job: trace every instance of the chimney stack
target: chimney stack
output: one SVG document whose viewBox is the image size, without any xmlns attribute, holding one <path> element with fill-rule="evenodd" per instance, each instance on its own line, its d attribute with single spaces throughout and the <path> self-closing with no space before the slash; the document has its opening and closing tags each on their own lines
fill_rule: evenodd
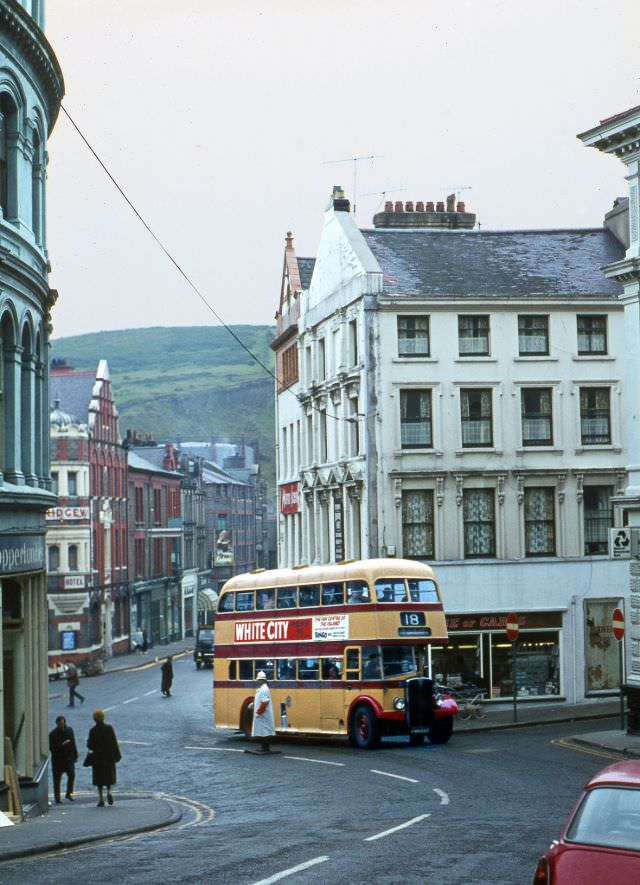
<svg viewBox="0 0 640 885">
<path fill-rule="evenodd" d="M 455 205 L 456 197 L 455 193 L 454 193 L 447 196 L 446 201 L 446 207 L 447 205 L 446 212 L 455 212 Z"/>
<path fill-rule="evenodd" d="M 432 202 L 416 201 L 410 200 L 393 202 L 389 200 L 385 201 L 384 210 L 375 214 L 373 221 L 375 228 L 398 229 L 467 230 L 472 230 L 476 224 L 476 214 L 466 212 L 465 203 L 461 201 L 456 204 L 456 194 L 449 194 L 446 200 L 446 212 L 444 201 Z"/>
<path fill-rule="evenodd" d="M 350 212 L 350 201 L 345 198 L 344 191 L 341 186 L 337 185 L 333 187 L 333 188 L 330 206 L 332 205 L 334 211 L 339 211 Z"/>
</svg>

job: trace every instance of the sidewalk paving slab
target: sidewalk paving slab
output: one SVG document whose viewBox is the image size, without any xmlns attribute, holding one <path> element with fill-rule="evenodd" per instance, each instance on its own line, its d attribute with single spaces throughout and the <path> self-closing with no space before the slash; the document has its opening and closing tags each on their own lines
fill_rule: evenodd
<svg viewBox="0 0 640 885">
<path fill-rule="evenodd" d="M 92 842 L 152 831 L 174 824 L 182 818 L 182 809 L 158 794 L 137 795 L 115 792 L 115 805 L 97 808 L 97 794 L 79 794 L 73 803 L 64 799 L 62 804 L 52 806 L 46 814 L 0 830 L 0 862 L 78 846 Z"/>
</svg>

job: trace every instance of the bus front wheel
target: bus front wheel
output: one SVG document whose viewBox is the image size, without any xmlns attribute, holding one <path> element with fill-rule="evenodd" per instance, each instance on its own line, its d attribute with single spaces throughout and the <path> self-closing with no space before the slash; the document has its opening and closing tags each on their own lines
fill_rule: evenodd
<svg viewBox="0 0 640 885">
<path fill-rule="evenodd" d="M 243 708 L 241 719 L 241 729 L 246 737 L 250 738 L 252 734 L 253 712 L 253 703 L 249 703 Z"/>
<path fill-rule="evenodd" d="M 350 740 L 353 745 L 361 749 L 372 749 L 379 743 L 379 737 L 376 719 L 371 707 L 366 704 L 357 706 L 351 719 Z"/>
<path fill-rule="evenodd" d="M 453 727 L 453 717 L 446 717 L 448 718 L 437 719 L 433 722 L 429 730 L 429 739 L 432 744 L 444 744 L 450 739 Z"/>
</svg>

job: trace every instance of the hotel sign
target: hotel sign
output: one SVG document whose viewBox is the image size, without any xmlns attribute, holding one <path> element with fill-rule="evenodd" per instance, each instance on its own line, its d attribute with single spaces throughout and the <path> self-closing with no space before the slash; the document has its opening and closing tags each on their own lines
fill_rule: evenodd
<svg viewBox="0 0 640 885">
<path fill-rule="evenodd" d="M 300 512 L 300 495 L 299 484 L 296 482 L 280 485 L 280 511 L 282 515 L 288 515 Z"/>
<path fill-rule="evenodd" d="M 0 575 L 42 571 L 45 567 L 45 540 L 44 535 L 11 534 L 0 535 Z"/>
</svg>

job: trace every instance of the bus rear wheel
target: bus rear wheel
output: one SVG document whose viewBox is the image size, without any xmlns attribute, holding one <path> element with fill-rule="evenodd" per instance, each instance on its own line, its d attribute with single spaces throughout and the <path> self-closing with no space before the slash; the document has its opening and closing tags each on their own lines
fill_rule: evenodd
<svg viewBox="0 0 640 885">
<path fill-rule="evenodd" d="M 243 709 L 241 717 L 241 728 L 246 738 L 251 738 L 252 733 L 253 715 L 253 703 L 248 703 Z"/>
<path fill-rule="evenodd" d="M 373 749 L 379 743 L 379 737 L 376 719 L 371 707 L 366 704 L 362 704 L 357 706 L 352 717 L 350 733 L 350 740 L 353 745 L 361 749 Z"/>
<path fill-rule="evenodd" d="M 429 739 L 431 744 L 444 744 L 450 739 L 453 727 L 453 717 L 446 717 L 448 718 L 437 719 L 433 722 L 429 730 Z"/>
</svg>

